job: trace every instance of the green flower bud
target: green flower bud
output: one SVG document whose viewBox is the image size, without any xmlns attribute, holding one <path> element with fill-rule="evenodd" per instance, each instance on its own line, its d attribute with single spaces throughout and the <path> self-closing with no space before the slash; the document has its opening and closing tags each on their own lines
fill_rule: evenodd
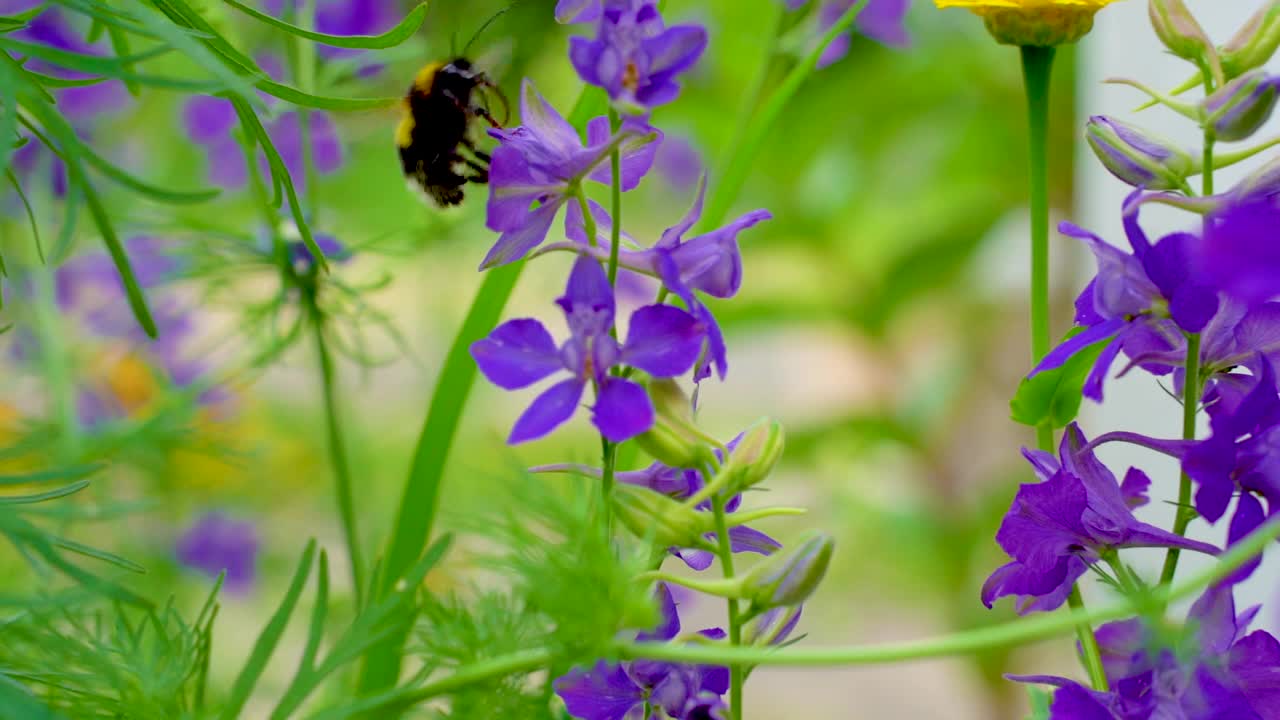
<svg viewBox="0 0 1280 720">
<path fill-rule="evenodd" d="M 1211 128 L 1218 139 L 1228 141 L 1237 141 L 1249 138 L 1270 118 L 1276 105 L 1278 95 L 1276 79 L 1270 78 L 1264 71 L 1258 70 L 1242 76 L 1228 83 L 1202 101 L 1203 123 L 1205 127 Z"/>
<path fill-rule="evenodd" d="M 1209 69 L 1219 85 L 1224 81 L 1222 67 L 1215 47 L 1203 29 L 1182 0 L 1149 0 L 1148 7 L 1150 20 L 1155 33 L 1167 48 L 1175 55 L 1195 63 L 1200 67 Z"/>
<path fill-rule="evenodd" d="M 782 455 L 785 444 L 785 433 L 783 427 L 779 422 L 765 418 L 758 421 L 747 429 L 731 453 L 721 472 L 728 475 L 725 490 L 726 494 L 733 495 L 762 482 L 767 478 Z"/>
<path fill-rule="evenodd" d="M 822 580 L 828 568 L 834 548 L 834 538 L 824 533 L 815 531 L 806 534 L 793 544 L 758 564 L 747 574 L 743 576 L 742 597 L 751 601 L 757 610 L 801 604 L 812 594 Z"/>
<path fill-rule="evenodd" d="M 624 526 L 638 537 L 651 541 L 660 547 L 694 547 L 703 543 L 705 534 L 712 531 L 713 517 L 708 513 L 701 513 L 667 496 L 646 487 L 619 483 L 613 488 L 612 497 L 615 515 Z"/>
<path fill-rule="evenodd" d="M 648 391 L 655 410 L 655 422 L 649 430 L 636 437 L 637 444 L 653 458 L 671 467 L 684 468 L 695 468 L 704 464 L 713 456 L 705 441 L 693 428 L 690 401 L 674 380 L 666 379 L 655 379 L 649 383 Z"/>
<path fill-rule="evenodd" d="M 1198 170 L 1198 162 L 1189 154 L 1170 141 L 1150 134 L 1141 129 L 1106 116 L 1092 116 L 1086 126 L 1085 139 L 1102 164 L 1116 177 L 1133 186 L 1153 190 L 1168 190 L 1182 187 L 1187 177 Z"/>
<path fill-rule="evenodd" d="M 1280 0 L 1270 0 L 1251 17 L 1230 41 L 1219 49 L 1223 70 L 1227 79 L 1233 79 L 1253 69 L 1259 68 L 1269 61 L 1280 45 Z"/>
</svg>

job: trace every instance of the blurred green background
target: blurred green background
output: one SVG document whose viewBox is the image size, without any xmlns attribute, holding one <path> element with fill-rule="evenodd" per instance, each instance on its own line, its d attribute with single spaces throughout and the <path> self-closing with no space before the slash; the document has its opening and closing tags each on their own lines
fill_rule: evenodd
<svg viewBox="0 0 1280 720">
<path fill-rule="evenodd" d="M 1007 400 L 1027 365 L 1019 241 L 1025 216 L 1025 117 L 1016 51 L 992 44 L 975 17 L 917 2 L 908 19 L 912 47 L 894 50 L 857 37 L 847 58 L 812 75 L 771 135 L 734 210 L 768 208 L 775 218 L 741 236 L 746 272 L 741 295 L 713 307 L 727 331 L 732 369 L 727 382 L 703 387 L 701 422 L 725 439 L 763 414 L 781 419 L 788 429 L 788 449 L 769 498 L 811 509 L 807 517 L 772 521 L 766 530 L 784 539 L 810 526 L 830 529 L 839 539 L 835 568 L 804 614 L 809 645 L 906 639 L 1010 619 L 1006 608 L 988 612 L 977 599 L 981 581 L 1002 559 L 991 537 L 1024 471 L 1017 450 L 1028 434 L 1007 420 Z M 179 606 L 197 606 L 210 581 L 175 564 L 174 539 L 200 513 L 215 507 L 256 524 L 262 539 L 258 583 L 248 593 L 226 598 L 216 633 L 214 677 L 227 684 L 276 600 L 307 537 L 316 536 L 339 558 L 341 542 L 326 455 L 316 359 L 309 343 L 297 343 L 268 368 L 253 367 L 256 346 L 247 309 L 272 279 L 246 271 L 227 280 L 195 279 L 161 291 L 194 306 L 203 354 L 234 397 L 224 410 L 172 409 L 144 373 L 130 375 L 128 346 L 97 345 L 77 354 L 76 373 L 97 374 L 140 398 L 130 418 L 79 438 L 78 458 L 107 460 L 109 467 L 80 502 L 111 508 L 141 502 L 144 512 L 74 527 L 72 536 L 129 557 L 150 571 L 130 580 L 159 598 L 177 587 Z M 472 187 L 463 208 L 441 212 L 406 188 L 391 139 L 395 110 L 336 114 L 347 158 L 341 171 L 321 177 L 313 225 L 356 250 L 336 272 L 386 324 L 362 322 L 366 359 L 338 359 L 363 544 L 370 552 L 384 545 L 437 370 L 482 276 L 474 270 L 495 236 L 484 228 L 484 189 Z M 749 718 L 932 718 L 1002 720 L 1022 717 L 1023 691 L 1000 677 L 1014 665 L 1007 653 L 968 659 L 866 669 L 761 671 L 748 688 Z M 760 65 L 778 0 L 668 0 L 667 22 L 699 21 L 711 28 L 711 45 L 676 103 L 657 109 L 652 122 L 698 152 L 714 186 L 747 86 Z M 464 529 L 481 511 L 503 505 L 502 485 L 515 468 L 543 462 L 593 460 L 598 443 L 584 417 L 546 440 L 509 450 L 501 441 L 528 397 L 479 382 L 448 466 L 439 521 L 446 528 Z M 204 184 L 207 157 L 181 129 L 181 95 L 149 92 L 94 124 L 93 147 L 147 176 L 181 189 Z M 551 0 L 523 0 L 492 25 L 474 52 L 513 99 L 524 76 L 566 113 L 581 87 L 565 57 L 571 29 L 553 23 Z M 259 212 L 243 190 L 189 209 L 160 207 L 106 187 L 110 213 L 129 235 L 153 235 L 196 257 L 233 238 L 262 234 Z M 506 1 L 436 0 L 420 38 L 382 56 L 387 68 L 372 78 L 321 78 L 320 94 L 376 97 L 403 93 L 420 63 L 445 56 Z M 627 232 L 649 242 L 681 216 L 693 195 L 656 173 L 623 205 Z M 1073 57 L 1066 51 L 1057 69 L 1051 163 L 1055 205 L 1066 208 L 1071 196 Z M 16 364 L 0 376 L 9 432 L 16 437 L 47 421 L 46 376 Z M 550 255 L 526 271 L 505 316 L 559 320 L 551 301 L 560 293 L 568 258 Z M 209 0 L 206 10 L 244 49 L 285 54 L 285 37 Z M 800 20 L 772 62 L 767 87 L 772 89 L 813 35 Z M 12 212 L 0 217 L 5 255 L 33 260 L 26 222 Z M 20 556 L 0 548 L 0 577 L 7 588 L 33 581 Z M 428 580 L 441 587 L 467 582 L 470 556 L 463 550 Z M 1016 650 L 1045 655 L 1037 671 L 1069 668 L 1066 647 Z M 38 197 L 42 223 L 58 228 L 55 200 Z M 99 249 L 90 224 L 80 223 L 79 251 Z M 274 664 L 271 679 L 282 683 L 289 671 L 287 652 Z M 709 602 L 695 611 L 713 623 L 720 611 Z M 66 326 L 69 343 L 99 343 Z M 338 588 L 348 575 L 334 567 Z"/>
</svg>

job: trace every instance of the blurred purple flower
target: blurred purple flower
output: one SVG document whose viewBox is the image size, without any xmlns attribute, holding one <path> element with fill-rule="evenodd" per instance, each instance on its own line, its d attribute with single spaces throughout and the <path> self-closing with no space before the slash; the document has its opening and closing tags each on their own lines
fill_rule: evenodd
<svg viewBox="0 0 1280 720">
<path fill-rule="evenodd" d="M 322 233 L 318 233 L 313 236 L 317 246 L 326 259 L 341 263 L 349 261 L 353 255 L 352 251 L 334 236 Z M 297 240 L 287 243 L 287 251 L 290 263 L 298 274 L 306 274 L 315 266 L 315 259 L 311 251 L 303 241 Z"/>
<path fill-rule="evenodd" d="M 1084 395 L 1096 401 L 1102 401 L 1104 382 L 1113 363 L 1122 350 L 1132 358 L 1149 351 L 1152 334 L 1173 336 L 1186 332 L 1198 333 L 1206 328 L 1220 309 L 1220 300 L 1214 289 L 1203 282 L 1194 268 L 1194 252 L 1198 239 L 1187 233 L 1172 233 L 1152 245 L 1139 225 L 1137 200 L 1143 193 L 1139 190 L 1131 194 L 1124 204 L 1124 223 L 1126 234 L 1133 252 L 1129 254 L 1107 243 L 1096 235 L 1069 223 L 1062 223 L 1060 230 L 1063 234 L 1086 241 L 1098 264 L 1097 274 L 1076 301 L 1076 325 L 1084 329 L 1053 349 L 1032 371 L 1028 377 L 1059 367 L 1081 349 L 1103 341 L 1108 341 L 1085 382 Z"/>
<path fill-rule="evenodd" d="M 859 13 L 855 22 L 856 31 L 864 36 L 890 47 L 904 47 L 910 44 L 910 38 L 904 26 L 905 17 L 910 7 L 910 0 L 870 0 Z M 855 0 L 819 0 L 815 40 L 826 34 L 849 9 L 855 4 Z M 846 56 L 851 46 L 851 35 L 843 34 L 831 42 L 823 52 L 818 63 L 819 68 L 827 67 Z M 789 10 L 797 10 L 808 4 L 809 0 L 783 0 Z"/>
<path fill-rule="evenodd" d="M 725 720 L 728 710 L 721 696 L 728 691 L 730 678 L 728 667 L 687 665 L 649 660 L 638 660 L 620 664 L 601 661 L 587 671 L 577 667 L 554 682 L 555 693 L 563 700 L 570 715 L 581 720 L 632 720 L 647 702 L 673 720 Z M 655 631 L 637 634 L 637 640 L 648 642 L 674 640 L 682 631 L 676 603 L 666 585 L 658 584 L 657 591 L 662 620 Z M 723 629 L 707 629 L 697 633 L 710 641 L 725 638 Z"/>
<path fill-rule="evenodd" d="M 624 191 L 634 189 L 652 166 L 657 147 L 652 134 L 660 143 L 661 135 L 640 119 L 626 118 L 617 134 L 610 134 L 608 118 L 600 117 L 589 122 L 585 148 L 576 130 L 537 92 L 531 81 L 526 80 L 522 88 L 521 105 L 522 126 L 511 129 L 494 129 L 489 132 L 500 141 L 492 156 L 490 171 L 490 194 L 487 207 L 487 228 L 502 233 L 481 264 L 484 269 L 518 260 L 543 241 L 559 209 L 571 200 L 578 183 L 585 179 L 608 184 L 612 181 L 611 169 L 604 161 L 617 148 L 621 155 L 621 186 Z"/>
<path fill-rule="evenodd" d="M 230 190 L 243 187 L 248 177 L 244 153 L 233 132 L 238 123 L 234 110 L 230 102 L 221 98 L 196 96 L 186 102 L 182 111 L 184 125 L 190 138 L 205 149 L 210 183 Z M 304 192 L 306 182 L 300 115 L 297 111 L 287 111 L 265 122 L 265 127 L 283 161 L 298 192 Z M 310 134 L 310 147 L 316 171 L 321 174 L 330 174 L 340 169 L 344 161 L 344 153 L 338 130 L 329 114 L 317 110 L 307 114 Z M 259 165 L 264 174 L 268 172 L 265 157 L 259 151 Z"/>
<path fill-rule="evenodd" d="M 1017 681 L 1049 685 L 1057 688 L 1048 720 L 1152 720 L 1159 718 L 1186 720 L 1271 720 L 1280 716 L 1280 694 L 1275 679 L 1280 673 L 1280 643 L 1266 631 L 1245 632 L 1259 609 L 1254 607 L 1237 616 L 1230 586 L 1215 586 L 1208 589 L 1190 610 L 1181 648 L 1162 647 L 1156 634 L 1138 619 L 1102 625 L 1096 633 L 1110 690 L 1102 693 L 1068 679 L 1054 676 L 1014 676 Z"/>
<path fill-rule="evenodd" d="M 1215 555 L 1217 549 L 1211 545 L 1189 540 L 1137 520 L 1131 509 L 1144 503 L 1149 480 L 1139 471 L 1131 469 L 1123 485 L 1094 455 L 1078 427 L 1073 422 L 1064 433 L 1058 459 L 1043 451 L 1023 450 L 1042 482 L 1022 485 L 995 538 L 1013 560 L 995 571 L 983 585 L 982 600 L 988 608 L 999 598 L 1010 595 L 1024 598 L 1018 605 L 1019 613 L 1054 610 L 1065 601 L 1075 581 L 1106 552 L 1121 547 L 1176 547 Z"/>
<path fill-rule="evenodd" d="M 225 570 L 226 574 L 224 587 L 231 592 L 245 592 L 251 587 L 255 578 L 255 565 L 260 543 L 256 530 L 251 522 L 233 519 L 216 510 L 204 514 L 186 531 L 181 535 L 176 544 L 176 557 L 181 564 L 213 577 Z"/>
<path fill-rule="evenodd" d="M 681 193 L 693 191 L 697 186 L 705 170 L 702 155 L 692 143 L 686 138 L 668 133 L 658 148 L 655 163 L 655 169 L 676 191 Z"/>
<path fill-rule="evenodd" d="M 591 420 L 608 440 L 619 443 L 647 430 L 654 422 L 654 410 L 644 386 L 608 373 L 616 364 L 628 364 L 656 377 L 673 377 L 687 372 L 696 360 L 705 329 L 692 314 L 668 305 L 643 306 L 632 315 L 627 340 L 621 344 L 609 334 L 614 326 L 615 302 L 605 271 L 595 259 L 581 255 L 573 266 L 564 295 L 556 301 L 565 314 L 572 335 L 559 349 L 542 323 L 532 319 L 513 319 L 497 327 L 489 336 L 472 344 L 471 353 L 483 374 L 497 386 L 510 390 L 524 388 L 560 371 L 568 371 L 572 376 L 554 385 L 537 397 L 516 423 L 507 442 L 515 444 L 545 436 L 572 416 L 588 382 L 597 389 Z"/>
<path fill-rule="evenodd" d="M 315 4 L 315 31 L 331 35 L 376 35 L 385 32 L 398 23 L 402 17 L 397 3 L 386 0 L 318 0 Z M 317 51 L 321 57 L 329 60 L 360 56 L 367 51 L 335 47 L 318 42 Z M 264 0 L 265 11 L 279 17 L 287 7 L 296 11 L 298 4 L 296 0 Z M 362 72 L 380 69 L 381 65 L 369 65 Z"/>
<path fill-rule="evenodd" d="M 607 0 L 604 4 L 561 1 L 557 8 L 557 17 L 572 16 L 574 22 L 586 18 L 598 18 L 596 38 L 575 37 L 570 39 L 570 59 L 583 82 L 604 88 L 616 105 L 631 113 L 644 114 L 656 106 L 671 102 L 679 93 L 678 76 L 693 67 L 705 49 L 708 38 L 706 28 L 691 24 L 666 27 L 654 0 Z"/>
</svg>

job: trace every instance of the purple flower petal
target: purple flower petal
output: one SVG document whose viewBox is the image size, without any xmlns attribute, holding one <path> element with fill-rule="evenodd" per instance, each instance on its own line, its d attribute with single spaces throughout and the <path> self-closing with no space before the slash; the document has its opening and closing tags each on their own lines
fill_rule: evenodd
<svg viewBox="0 0 1280 720">
<path fill-rule="evenodd" d="M 619 129 L 619 133 L 630 133 L 636 136 L 658 135 L 652 141 L 625 143 L 620 148 L 621 189 L 625 192 L 635 189 L 653 166 L 656 157 L 664 139 L 663 133 L 638 117 L 629 116 L 624 118 Z M 612 136 L 607 117 L 602 116 L 593 119 L 587 124 L 588 147 L 600 147 L 610 143 Z M 611 162 L 604 162 L 588 175 L 589 179 L 607 185 L 613 184 Z"/>
<path fill-rule="evenodd" d="M 697 359 L 701 349 L 705 332 L 701 324 L 688 312 L 669 305 L 651 305 L 639 309 L 632 315 L 626 343 L 622 350 L 622 361 L 638 368 L 656 377 L 673 377 L 681 375 L 689 370 Z"/>
<path fill-rule="evenodd" d="M 555 693 L 563 700 L 569 713 L 580 720 L 627 720 L 631 710 L 642 705 L 645 698 L 645 691 L 634 683 L 621 665 L 607 663 L 600 661 L 589 671 L 576 668 L 554 682 Z"/>
<path fill-rule="evenodd" d="M 515 319 L 498 326 L 489 336 L 472 344 L 470 351 L 484 376 L 500 388 L 511 390 L 526 387 L 564 368 L 556 346 L 550 334 L 540 322 L 532 319 Z"/>
<path fill-rule="evenodd" d="M 592 338 L 607 335 L 613 327 L 615 304 L 612 288 L 606 272 L 599 262 L 587 255 L 580 255 L 574 263 L 563 295 L 555 301 L 564 312 L 572 334 L 579 338 Z M 600 372 L 608 368 L 595 368 Z"/>
<path fill-rule="evenodd" d="M 607 440 L 617 443 L 623 442 L 648 430 L 654 423 L 654 410 L 647 393 L 643 387 L 631 381 L 610 377 L 601 384 L 593 411 L 592 422 Z"/>
<path fill-rule="evenodd" d="M 185 127 L 190 138 L 197 143 L 210 144 L 226 138 L 238 121 L 234 108 L 230 102 L 223 98 L 208 96 L 194 96 L 184 104 L 182 114 Z"/>
<path fill-rule="evenodd" d="M 1136 508 L 1144 506 L 1149 502 L 1148 493 L 1152 480 L 1141 470 L 1137 468 L 1130 468 L 1126 474 L 1120 489 L 1126 504 L 1129 508 Z"/>
<path fill-rule="evenodd" d="M 601 15 L 601 0 L 558 0 L 555 12 L 556 21 L 565 24 L 572 24 L 593 22 L 599 19 Z"/>
<path fill-rule="evenodd" d="M 527 213 L 525 220 L 521 226 L 503 232 L 497 241 L 487 254 L 480 266 L 481 270 L 510 263 L 523 258 L 530 250 L 542 243 L 548 233 L 560 206 L 559 202 L 545 204 Z"/>
<path fill-rule="evenodd" d="M 1230 524 L 1228 535 L 1228 548 L 1244 539 L 1265 521 L 1266 515 L 1260 502 L 1250 492 L 1242 492 L 1237 502 L 1237 507 Z M 1260 555 L 1250 560 L 1222 581 L 1225 585 L 1242 582 L 1250 577 L 1260 565 L 1262 559 Z"/>
<path fill-rule="evenodd" d="M 585 386 L 581 380 L 574 378 L 556 384 L 538 396 L 516 422 L 508 439 L 508 444 L 514 445 L 543 437 L 570 418 L 577 407 Z"/>
</svg>

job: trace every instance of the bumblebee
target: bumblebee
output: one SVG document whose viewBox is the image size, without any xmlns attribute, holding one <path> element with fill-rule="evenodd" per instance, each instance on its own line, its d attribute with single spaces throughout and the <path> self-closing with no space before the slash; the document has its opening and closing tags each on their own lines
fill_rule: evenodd
<svg viewBox="0 0 1280 720">
<path fill-rule="evenodd" d="M 469 182 L 483 184 L 488 182 L 490 156 L 478 148 L 471 136 L 472 127 L 480 120 L 494 127 L 502 127 L 489 108 L 490 96 L 500 99 L 505 117 L 506 100 L 495 84 L 462 56 L 447 63 L 430 63 L 418 72 L 404 100 L 402 118 L 396 130 L 396 141 L 405 175 L 416 184 L 440 207 L 459 205 L 464 199 L 464 185 Z"/>
</svg>

